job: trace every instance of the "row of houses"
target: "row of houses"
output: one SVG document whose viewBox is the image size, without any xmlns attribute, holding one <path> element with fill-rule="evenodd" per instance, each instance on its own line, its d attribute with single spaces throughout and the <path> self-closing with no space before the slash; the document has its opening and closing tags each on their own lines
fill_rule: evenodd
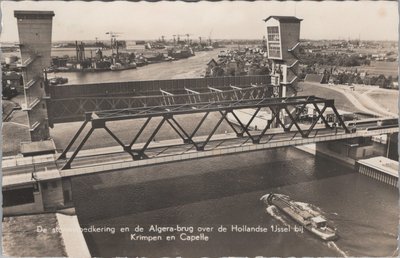
<svg viewBox="0 0 400 258">
<path fill-rule="evenodd" d="M 261 48 L 245 48 L 243 49 L 221 51 L 217 59 L 211 59 L 207 64 L 206 72 L 205 76 L 208 77 L 231 76 L 250 75 L 260 75 L 269 73 L 269 66 L 266 52 Z"/>
<path fill-rule="evenodd" d="M 392 76 L 376 75 L 372 75 L 365 71 L 357 71 L 357 69 L 353 69 L 345 70 L 341 69 L 329 70 L 324 69 L 322 72 L 321 70 L 316 73 L 310 73 L 306 74 L 304 79 L 305 81 L 322 83 L 335 84 L 340 84 L 353 85 L 351 84 L 375 85 L 384 88 L 395 89 L 399 89 L 398 78 L 393 78 Z"/>
</svg>

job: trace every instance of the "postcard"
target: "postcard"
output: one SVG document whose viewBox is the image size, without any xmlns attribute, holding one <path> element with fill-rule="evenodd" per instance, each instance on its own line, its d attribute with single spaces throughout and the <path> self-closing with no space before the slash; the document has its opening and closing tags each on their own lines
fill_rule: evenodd
<svg viewBox="0 0 400 258">
<path fill-rule="evenodd" d="M 300 256 L 317 257 L 398 257 L 398 131 L 398 7 L 395 1 L 334 2 L 292 1 L 149 2 L 21 1 L 2 1 L 1 6 L 2 19 L 1 44 L 2 91 L 2 252 L 4 256 L 29 257 L 274 257 Z"/>
</svg>

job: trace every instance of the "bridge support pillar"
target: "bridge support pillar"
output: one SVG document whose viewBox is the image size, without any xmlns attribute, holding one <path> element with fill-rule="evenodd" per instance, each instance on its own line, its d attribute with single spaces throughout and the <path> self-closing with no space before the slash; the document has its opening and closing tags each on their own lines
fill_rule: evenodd
<svg viewBox="0 0 400 258">
<path fill-rule="evenodd" d="M 56 178 L 54 179 L 41 181 L 37 181 L 33 183 L 27 183 L 23 185 L 17 185 L 3 189 L 3 214 L 7 216 L 41 213 L 50 211 L 52 212 L 63 209 L 73 207 L 72 191 L 72 187 L 70 178 Z"/>
<path fill-rule="evenodd" d="M 370 137 L 363 138 L 364 137 L 342 140 L 316 143 L 316 156 L 328 157 L 336 160 L 343 164 L 350 166 L 355 166 L 357 159 L 363 159 L 368 158 L 376 156 L 384 156 L 386 148 L 384 144 L 380 144 L 372 140 L 372 138 Z"/>
<path fill-rule="evenodd" d="M 44 211 L 52 211 L 71 207 L 73 206 L 72 191 L 72 187 L 70 178 L 59 178 L 46 181 L 39 181 L 41 196 L 42 194 L 42 199 Z"/>
<path fill-rule="evenodd" d="M 398 133 L 390 133 L 392 134 L 387 134 L 386 149 L 386 153 L 385 157 L 395 160 L 399 160 L 398 143 Z"/>
</svg>

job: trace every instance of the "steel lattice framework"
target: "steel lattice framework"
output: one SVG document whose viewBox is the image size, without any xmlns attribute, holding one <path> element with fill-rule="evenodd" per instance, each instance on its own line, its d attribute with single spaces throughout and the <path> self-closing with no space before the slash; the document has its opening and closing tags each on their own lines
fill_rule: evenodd
<svg viewBox="0 0 400 258">
<path fill-rule="evenodd" d="M 94 111 L 105 110 L 126 109 L 131 108 L 157 106 L 165 106 L 183 104 L 190 104 L 219 101 L 234 100 L 270 98 L 278 95 L 279 91 L 279 86 L 265 85 L 253 85 L 240 86 L 208 87 L 201 92 L 197 89 L 192 89 L 186 87 L 177 92 L 176 91 L 160 89 L 158 95 L 152 95 L 144 96 L 140 95 L 132 96 L 108 96 L 86 97 L 81 97 L 62 99 L 51 99 L 49 107 L 49 119 L 51 123 L 67 122 L 74 121 L 80 121 L 84 120 L 85 113 Z"/>
<path fill-rule="evenodd" d="M 103 129 L 122 147 L 123 151 L 129 154 L 133 160 L 137 160 L 149 158 L 146 154 L 149 145 L 161 128 L 165 123 L 169 124 L 172 128 L 183 141 L 184 144 L 192 145 L 198 151 L 203 151 L 216 131 L 223 121 L 226 121 L 235 133 L 238 138 L 243 137 L 248 137 L 255 144 L 259 144 L 268 131 L 273 126 L 279 126 L 286 132 L 295 132 L 300 134 L 303 138 L 307 138 L 313 130 L 318 121 L 322 120 L 326 128 L 336 130 L 339 128 L 343 129 L 346 133 L 350 133 L 335 107 L 333 99 L 325 99 L 313 96 L 303 96 L 299 97 L 277 98 L 260 98 L 201 103 L 191 103 L 175 105 L 147 107 L 142 107 L 127 109 L 92 112 L 86 113 L 85 121 L 74 136 L 58 159 L 66 159 L 66 162 L 62 169 L 71 168 L 71 164 L 88 139 L 89 139 L 95 129 Z M 142 119 L 146 119 L 141 128 L 136 132 L 132 140 L 127 144 L 123 143 L 106 125 L 110 122 L 124 120 Z M 220 114 L 220 118 L 205 139 L 197 140 L 195 138 L 197 132 L 211 112 L 216 112 Z M 249 130 L 250 125 L 261 109 L 269 111 L 271 116 L 266 125 L 260 132 L 254 133 Z M 181 125 L 175 118 L 176 116 L 194 114 L 197 113 L 204 113 L 203 117 L 194 128 L 190 132 Z M 305 129 L 301 127 L 298 121 L 300 116 L 308 104 L 313 106 L 317 114 L 317 118 Z M 234 112 L 241 109 L 253 109 L 254 111 L 249 121 L 244 124 Z M 89 122 L 92 125 L 68 160 L 66 157 L 71 148 Z M 143 146 L 139 149 L 132 148 L 145 129 L 153 131 L 145 142 Z M 338 127 L 331 126 L 324 115 L 327 108 L 331 108 L 338 120 Z M 158 124 L 153 128 L 148 128 L 150 120 L 157 117 L 161 119 Z M 231 121 L 226 118 L 229 113 L 235 118 L 235 126 Z M 286 116 L 286 120 L 281 118 Z"/>
</svg>

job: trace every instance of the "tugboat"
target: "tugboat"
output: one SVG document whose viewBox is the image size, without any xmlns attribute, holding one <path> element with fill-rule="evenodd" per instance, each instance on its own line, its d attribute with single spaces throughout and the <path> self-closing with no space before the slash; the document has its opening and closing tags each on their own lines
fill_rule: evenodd
<svg viewBox="0 0 400 258">
<path fill-rule="evenodd" d="M 310 209 L 305 209 L 304 207 L 293 201 L 287 196 L 278 194 L 271 193 L 264 195 L 259 199 L 268 205 L 273 205 L 283 212 L 295 221 L 302 225 L 305 229 L 322 239 L 328 241 L 337 239 L 336 230 L 327 224 L 327 220 L 318 212 Z"/>
</svg>

